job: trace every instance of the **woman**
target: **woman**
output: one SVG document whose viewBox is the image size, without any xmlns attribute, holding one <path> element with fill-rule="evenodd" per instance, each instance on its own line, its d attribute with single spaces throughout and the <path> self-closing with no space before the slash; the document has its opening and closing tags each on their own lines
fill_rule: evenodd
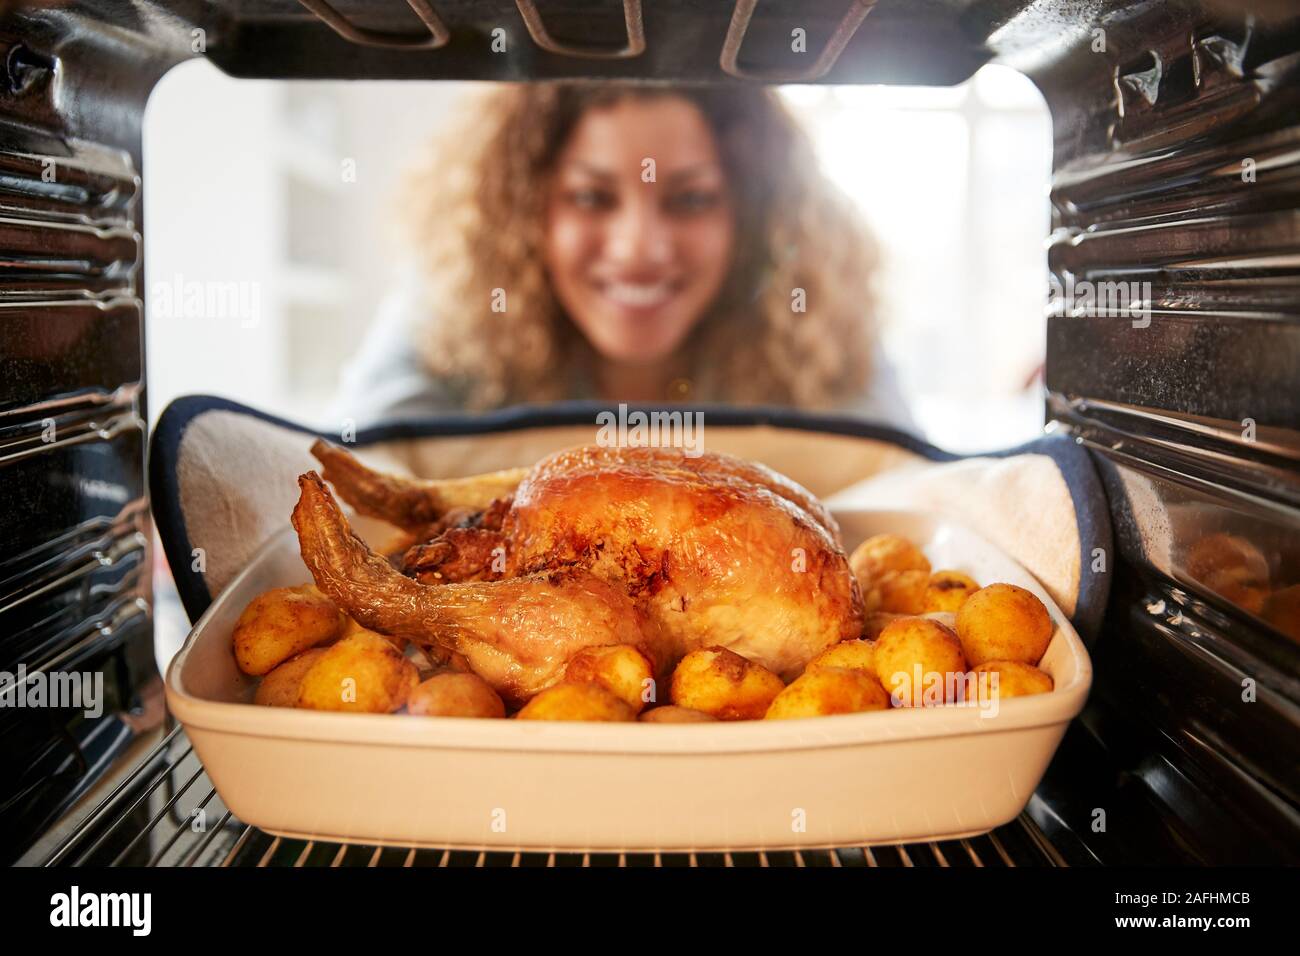
<svg viewBox="0 0 1300 956">
<path fill-rule="evenodd" d="M 384 307 L 379 325 L 345 378 L 345 415 L 358 419 L 580 398 L 650 403 L 668 401 L 754 403 L 852 411 L 901 424 L 909 423 L 891 376 L 879 359 L 872 326 L 870 282 L 876 263 L 875 247 L 841 194 L 819 173 L 809 143 L 773 94 L 759 87 L 676 87 L 617 84 L 534 84 L 496 87 L 468 113 L 464 128 L 440 138 L 447 148 L 419 172 L 407 195 L 416 275 Z"/>
</svg>

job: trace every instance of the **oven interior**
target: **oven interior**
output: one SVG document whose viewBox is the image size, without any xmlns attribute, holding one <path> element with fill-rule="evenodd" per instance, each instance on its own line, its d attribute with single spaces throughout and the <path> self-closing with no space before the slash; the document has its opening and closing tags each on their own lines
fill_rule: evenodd
<svg viewBox="0 0 1300 956">
<path fill-rule="evenodd" d="M 0 710 L 0 847 L 7 862 L 70 864 L 269 865 L 972 865 L 1281 862 L 1300 861 L 1300 194 L 1300 14 L 1288 3 L 1182 2 L 979 0 L 742 0 L 623 0 L 337 0 L 80 0 L 11 8 L 0 22 L 0 586 L 0 671 L 101 670 L 107 687 L 104 715 L 20 707 Z M 227 811 L 163 706 L 152 641 L 150 518 L 145 484 L 146 416 L 141 189 L 143 112 L 151 89 L 173 65 L 201 55 L 235 77 L 535 80 L 572 77 L 729 82 L 955 85 L 989 61 L 1014 67 L 1035 82 L 1051 109 L 1054 139 L 1050 281 L 1144 282 L 1148 321 L 1112 306 L 1049 313 L 1044 422 L 1089 448 L 1108 495 L 1116 546 L 1092 571 L 1112 575 L 1107 619 L 1091 649 L 1096 671 L 1093 693 L 1022 819 L 981 838 L 950 843 L 777 854 L 580 855 L 468 853 L 284 841 L 242 824 Z M 1264 582 L 1221 574 L 1215 547 L 1253 548 L 1267 567 Z M 791 24 L 807 27 L 808 55 L 790 53 Z M 496 30 L 508 37 L 508 55 L 487 54 Z"/>
</svg>

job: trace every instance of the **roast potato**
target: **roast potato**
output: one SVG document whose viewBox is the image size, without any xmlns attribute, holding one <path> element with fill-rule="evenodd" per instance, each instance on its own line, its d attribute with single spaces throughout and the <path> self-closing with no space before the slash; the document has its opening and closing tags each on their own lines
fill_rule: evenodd
<svg viewBox="0 0 1300 956">
<path fill-rule="evenodd" d="M 862 670 L 874 676 L 875 645 L 871 642 L 864 640 L 852 640 L 838 643 L 825 650 L 807 664 L 804 674 L 818 669 L 829 667 Z"/>
<path fill-rule="evenodd" d="M 1049 674 L 1036 667 L 1016 661 L 987 661 L 976 666 L 972 671 L 973 683 L 972 689 L 979 702 L 1051 692 L 1055 684 Z M 992 681 L 992 675 L 996 675 L 996 681 Z"/>
<path fill-rule="evenodd" d="M 1292 585 L 1272 593 L 1264 604 L 1262 611 L 1263 618 L 1280 631 L 1294 640 L 1300 641 L 1300 585 Z"/>
<path fill-rule="evenodd" d="M 532 698 L 515 716 L 521 720 L 578 721 L 628 722 L 636 720 L 636 713 L 631 706 L 602 685 L 590 682 L 576 683 L 563 682 L 542 691 Z"/>
<path fill-rule="evenodd" d="M 886 709 L 890 708 L 890 699 L 875 676 L 867 671 L 842 667 L 823 666 L 806 670 L 804 674 L 789 685 L 773 700 L 765 715 L 767 720 L 794 719 Z"/>
<path fill-rule="evenodd" d="M 925 593 L 923 612 L 956 612 L 969 596 L 979 590 L 979 585 L 973 578 L 959 571 L 951 570 L 940 570 L 930 576 Z"/>
<path fill-rule="evenodd" d="M 1037 666 L 1047 649 L 1053 630 L 1051 618 L 1042 602 L 1029 591 L 1011 584 L 995 583 L 980 590 L 968 598 L 957 612 L 956 631 L 969 664 L 978 665 L 987 661 L 1016 661 Z"/>
<path fill-rule="evenodd" d="M 863 586 L 865 607 L 872 611 L 910 615 L 921 614 L 925 609 L 928 587 L 930 578 L 927 572 L 918 569 L 887 573 L 875 579 L 871 584 Z"/>
<path fill-rule="evenodd" d="M 1270 594 L 1268 584 L 1241 577 L 1238 571 L 1222 570 L 1203 578 L 1199 581 L 1212 591 L 1233 604 L 1253 614 L 1261 614 Z"/>
<path fill-rule="evenodd" d="M 671 701 L 675 705 L 701 711 L 722 720 L 758 719 L 764 716 L 772 701 L 785 687 L 780 677 L 763 667 L 724 647 L 713 647 L 694 651 L 683 657 L 674 671 L 671 681 Z"/>
<path fill-rule="evenodd" d="M 905 707 L 934 706 L 957 699 L 967 667 L 961 644 L 955 634 L 937 621 L 921 617 L 908 617 L 893 622 L 885 628 L 875 645 L 875 675 L 896 705 Z"/>
<path fill-rule="evenodd" d="M 303 676 L 297 706 L 308 709 L 365 713 L 390 713 L 402 708 L 418 682 L 418 669 L 385 638 L 373 632 L 362 630 L 338 641 L 325 649 Z"/>
<path fill-rule="evenodd" d="M 408 643 L 406 639 L 389 635 L 376 631 L 371 631 L 349 616 L 345 616 L 345 622 L 339 637 L 345 637 L 361 631 L 367 631 L 378 634 L 390 642 L 400 651 L 404 651 Z"/>
<path fill-rule="evenodd" d="M 1259 548 L 1243 537 L 1224 533 L 1215 533 L 1200 539 L 1189 548 L 1185 561 L 1186 572 L 1194 579 L 1226 599 L 1252 613 L 1259 614 L 1269 596 L 1271 575 L 1268 560 Z"/>
<path fill-rule="evenodd" d="M 673 705 L 664 705 L 644 711 L 638 718 L 641 722 L 658 723 L 674 723 L 713 722 L 717 719 L 703 712 Z"/>
<path fill-rule="evenodd" d="M 595 683 L 605 687 L 629 705 L 638 713 L 649 703 L 653 703 L 657 695 L 654 680 L 654 667 L 648 657 L 636 647 L 625 644 L 587 647 L 577 653 L 566 666 L 564 681 L 575 683 Z"/>
<path fill-rule="evenodd" d="M 888 623 L 908 615 L 878 611 L 865 614 L 862 638 L 869 641 L 875 641 Z"/>
<path fill-rule="evenodd" d="M 406 704 L 409 713 L 418 716 L 436 716 L 478 718 L 504 718 L 506 711 L 502 700 L 489 684 L 476 674 L 456 671 L 444 671 L 433 676 L 419 684 L 412 690 Z"/>
<path fill-rule="evenodd" d="M 267 706 L 292 707 L 297 706 L 301 683 L 304 676 L 324 652 L 323 648 L 312 648 L 293 657 L 276 667 L 262 678 L 255 692 L 254 704 Z"/>
<path fill-rule="evenodd" d="M 907 571 L 922 571 L 928 575 L 931 569 L 930 563 L 923 553 L 911 542 L 899 535 L 886 533 L 873 536 L 867 539 L 855 549 L 850 557 L 850 567 L 864 588 L 872 581 L 886 574 Z"/>
<path fill-rule="evenodd" d="M 956 614 L 953 612 L 941 611 L 931 611 L 919 616 L 936 621 L 956 633 Z"/>
<path fill-rule="evenodd" d="M 243 611 L 236 623 L 233 634 L 234 652 L 237 664 L 244 673 L 255 676 L 263 676 L 296 654 L 337 637 L 343 629 L 346 619 L 345 615 L 313 585 L 272 589 L 254 598 Z"/>
</svg>

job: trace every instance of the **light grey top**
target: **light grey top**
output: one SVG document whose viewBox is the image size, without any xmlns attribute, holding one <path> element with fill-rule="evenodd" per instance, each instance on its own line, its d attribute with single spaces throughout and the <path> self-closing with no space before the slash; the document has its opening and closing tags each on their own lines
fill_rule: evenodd
<svg viewBox="0 0 1300 956">
<path fill-rule="evenodd" d="M 436 377 L 425 367 L 414 346 L 419 328 L 424 321 L 423 299 L 415 282 L 408 282 L 384 300 L 358 354 L 343 368 L 340 393 L 331 418 L 354 420 L 360 428 L 383 421 L 464 410 L 467 390 L 462 383 Z M 916 428 L 899 389 L 896 374 L 877 347 L 870 387 L 866 393 L 836 410 L 916 433 Z M 575 377 L 568 399 L 598 399 L 589 382 Z M 726 396 L 708 396 L 699 400 L 727 402 Z"/>
</svg>

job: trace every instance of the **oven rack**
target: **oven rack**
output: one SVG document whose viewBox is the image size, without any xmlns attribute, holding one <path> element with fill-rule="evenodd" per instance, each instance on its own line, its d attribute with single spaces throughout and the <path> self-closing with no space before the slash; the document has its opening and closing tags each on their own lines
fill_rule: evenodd
<svg viewBox="0 0 1300 956">
<path fill-rule="evenodd" d="M 976 867 L 1063 866 L 1067 863 L 1028 814 L 988 834 L 966 839 L 898 845 L 776 851 L 627 853 L 525 852 L 380 846 L 276 837 L 237 819 L 224 805 L 178 724 L 126 778 L 69 828 L 39 862 L 46 867 L 108 866 L 293 867 Z"/>
</svg>

